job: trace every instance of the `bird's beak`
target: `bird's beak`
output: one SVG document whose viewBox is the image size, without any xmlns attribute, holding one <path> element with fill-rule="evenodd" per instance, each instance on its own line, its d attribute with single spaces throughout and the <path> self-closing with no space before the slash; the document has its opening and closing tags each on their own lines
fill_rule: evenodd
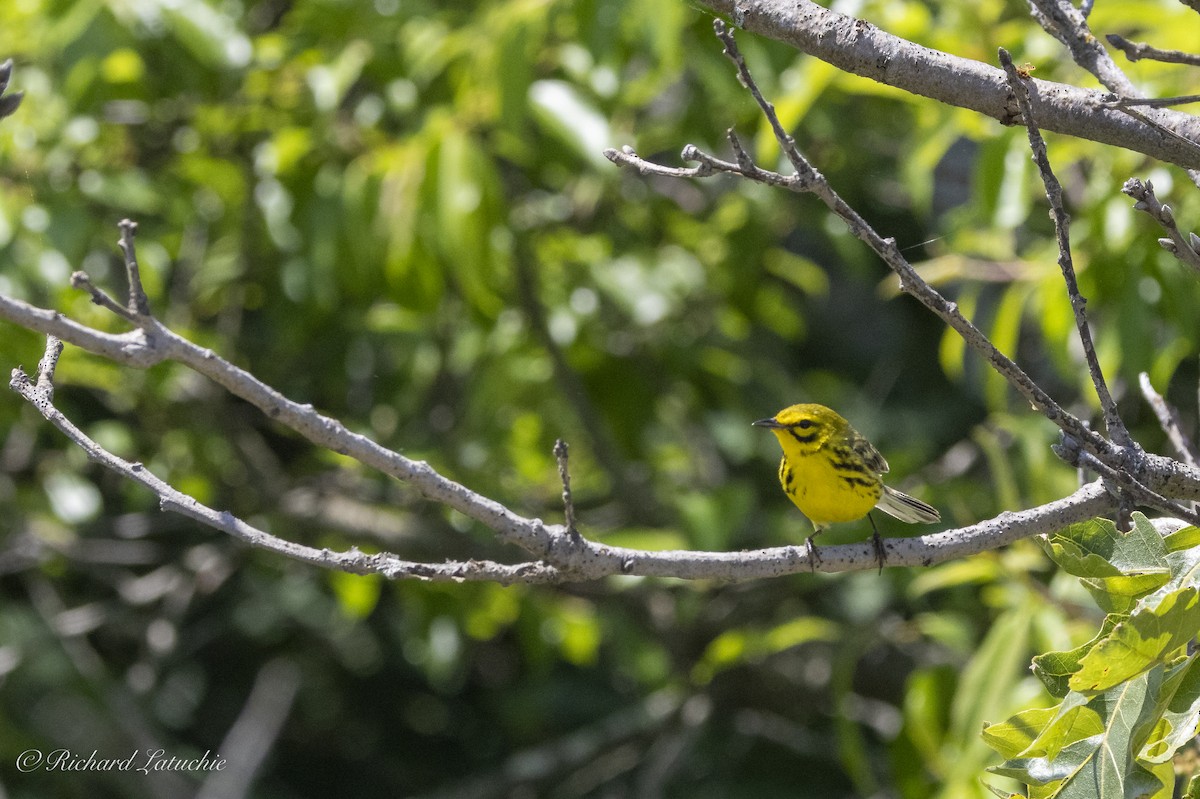
<svg viewBox="0 0 1200 799">
<path fill-rule="evenodd" d="M 775 418 L 765 418 L 767 419 L 762 419 L 752 422 L 752 426 L 756 426 L 765 427 L 771 429 L 779 429 L 784 426 L 777 422 Z"/>
</svg>

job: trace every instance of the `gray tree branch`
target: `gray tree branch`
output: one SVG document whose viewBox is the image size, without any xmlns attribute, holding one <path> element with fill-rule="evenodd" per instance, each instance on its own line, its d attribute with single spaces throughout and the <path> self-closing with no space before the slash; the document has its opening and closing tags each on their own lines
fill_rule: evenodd
<svg viewBox="0 0 1200 799">
<path fill-rule="evenodd" d="M 35 381 L 16 368 L 9 385 L 96 462 L 157 493 L 162 510 L 178 513 L 266 550 L 318 566 L 362 574 L 444 581 L 483 580 L 505 583 L 535 583 L 591 580 L 614 575 L 736 581 L 791 574 L 816 568 L 827 572 L 874 568 L 877 562 L 872 542 L 822 547 L 818 564 L 810 564 L 806 547 L 786 546 L 739 552 L 651 551 L 609 546 L 586 539 L 574 526 L 565 445 L 556 449 L 569 524 L 558 525 L 524 517 L 501 504 L 441 475 L 424 462 L 411 460 L 288 398 L 230 362 L 174 333 L 153 318 L 139 279 L 132 221 L 122 220 L 120 241 L 130 282 L 129 302 L 120 304 L 95 287 L 84 273 L 76 273 L 71 282 L 138 329 L 119 336 L 96 331 L 50 311 L 0 295 L 0 318 L 49 335 Z M 406 483 L 427 499 L 454 509 L 495 532 L 500 540 L 526 551 L 526 560 L 513 564 L 474 560 L 439 563 L 413 562 L 387 552 L 368 555 L 354 547 L 343 552 L 307 547 L 258 529 L 231 514 L 209 508 L 177 490 L 138 463 L 129 463 L 105 450 L 67 419 L 53 404 L 53 372 L 62 347 L 59 339 L 126 365 L 143 368 L 171 359 L 205 376 L 317 445 L 346 455 Z M 1123 505 L 1125 496 L 1193 519 L 1193 511 L 1178 502 L 1200 500 L 1200 469 L 1105 439 L 1062 408 L 914 271 L 891 239 L 881 237 L 828 184 L 799 151 L 754 82 L 730 35 L 719 22 L 718 32 L 743 81 L 761 107 L 796 172 L 789 177 L 757 167 L 731 130 L 728 137 L 737 162 L 723 161 L 689 146 L 683 153 L 696 167 L 672 168 L 648 163 L 629 150 L 605 152 L 612 161 L 643 173 L 698 178 L 723 171 L 817 196 L 899 275 L 902 287 L 956 330 L 1045 415 L 1063 428 L 1066 459 L 1099 470 L 1108 480 L 1090 482 L 1063 499 L 954 530 L 884 542 L 888 565 L 929 565 L 994 548 L 1106 513 Z M 801 0 L 788 10 L 776 2 L 739 4 L 734 17 L 748 27 L 803 12 L 825 26 L 816 41 L 832 36 L 836 51 L 852 55 L 868 40 L 887 34 Z M 1001 119 L 1009 124 L 1030 115 L 1049 129 L 1062 110 L 1053 96 L 1061 87 L 1041 81 L 1027 100 L 1025 115 L 1000 71 L 963 62 L 969 80 L 1000 81 L 1004 95 Z M 876 71 L 894 81 L 925 65 L 953 66 L 952 57 L 927 50 L 913 57 L 910 43 L 890 42 L 904 51 L 879 48 L 885 39 L 875 39 Z"/>
<path fill-rule="evenodd" d="M 1020 115 L 1002 69 L 928 48 L 889 34 L 868 22 L 827 9 L 809 0 L 698 0 L 699 4 L 729 18 L 740 28 L 793 46 L 840 69 L 954 106 L 973 110 L 1009 125 L 1020 123 Z M 1033 109 L 1042 129 L 1125 148 L 1191 169 L 1200 169 L 1200 118 L 1166 109 L 1146 109 L 1143 116 L 1173 135 L 1148 130 L 1145 122 L 1107 104 L 1106 93 L 1038 79 Z"/>
<path fill-rule="evenodd" d="M 356 548 L 341 552 L 304 546 L 260 530 L 229 513 L 211 509 L 150 473 L 142 464 L 127 462 L 104 449 L 67 419 L 53 404 L 49 379 L 61 345 L 51 336 L 47 345 L 47 371 L 34 380 L 15 368 L 10 386 L 39 409 L 43 416 L 97 463 L 157 493 L 162 510 L 180 514 L 263 549 L 317 566 L 360 574 L 378 573 L 390 579 L 408 578 L 435 581 L 490 581 L 504 584 L 584 581 L 619 575 L 701 580 L 742 581 L 811 571 L 805 546 L 784 546 L 737 552 L 708 552 L 684 550 L 650 551 L 608 546 L 568 532 L 564 525 L 547 525 L 536 519 L 523 519 L 507 509 L 479 520 L 502 537 L 517 523 L 528 537 L 545 537 L 543 557 L 512 565 L 476 560 L 440 563 L 410 562 L 390 553 L 365 554 Z M 1020 512 L 1009 512 L 967 527 L 905 539 L 883 539 L 889 566 L 927 566 L 1006 545 L 1025 537 L 1048 532 L 1114 510 L 1117 501 L 1098 480 L 1062 499 Z M 1179 498 L 1200 499 L 1200 473 L 1183 469 L 1171 460 L 1148 455 L 1152 465 L 1148 484 L 1161 493 Z M 875 551 L 870 542 L 822 547 L 816 569 L 826 573 L 876 568 Z M 345 453 L 355 435 L 310 409 L 297 413 L 336 426 L 333 450 Z M 460 501 L 486 508 L 503 506 L 454 483 Z"/>
</svg>

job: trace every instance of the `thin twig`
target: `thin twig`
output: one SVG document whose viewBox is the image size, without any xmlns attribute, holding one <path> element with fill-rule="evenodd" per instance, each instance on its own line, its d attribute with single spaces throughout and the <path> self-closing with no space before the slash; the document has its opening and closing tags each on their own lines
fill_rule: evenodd
<svg viewBox="0 0 1200 799">
<path fill-rule="evenodd" d="M 1115 33 L 1106 34 L 1107 41 L 1115 47 L 1123 51 L 1130 61 L 1137 61 L 1141 59 L 1149 59 L 1162 62 L 1200 66 L 1200 55 L 1174 50 L 1164 50 L 1142 43 L 1131 41 Z"/>
<path fill-rule="evenodd" d="M 733 19 L 742 30 L 777 40 L 850 73 L 952 106 L 969 109 L 1012 125 L 1017 115 L 1001 69 L 923 46 L 891 34 L 871 24 L 842 13 L 811 0 L 696 0 L 700 5 Z M 1042 89 L 1037 110 L 1042 129 L 1130 149 L 1189 168 L 1200 168 L 1200 150 L 1173 137 L 1147 136 L 1144 125 L 1121 112 L 1097 103 L 1100 92 L 1051 81 L 1038 81 Z M 1174 110 L 1155 110 L 1153 118 L 1177 132 L 1200 139 L 1200 119 Z M 1123 96 L 1137 93 L 1120 91 Z"/>
<path fill-rule="evenodd" d="M 58 362 L 64 348 L 62 341 L 54 336 L 47 336 L 45 351 L 38 364 L 37 371 L 37 389 L 42 392 L 49 400 L 53 399 L 54 386 L 53 381 Z"/>
<path fill-rule="evenodd" d="M 390 553 L 366 554 L 354 548 L 344 552 L 315 549 L 287 541 L 255 528 L 226 512 L 216 512 L 170 486 L 138 463 L 129 463 L 107 451 L 66 419 L 22 371 L 16 368 L 9 386 L 35 405 L 48 421 L 88 454 L 91 460 L 157 493 L 162 510 L 178 513 L 258 547 L 317 566 L 360 574 L 379 573 L 391 579 L 409 578 L 436 581 L 488 581 L 502 583 L 557 583 L 596 579 L 619 574 L 648 577 L 742 581 L 794 574 L 811 570 L 803 546 L 787 546 L 737 552 L 706 552 L 686 550 L 640 550 L 599 544 L 579 536 L 575 542 L 560 529 L 545 531 L 562 545 L 551 544 L 546 554 L 554 562 L 533 561 L 511 565 L 477 560 L 440 563 L 419 563 L 402 560 Z M 1097 480 L 1062 499 L 1016 513 L 1007 512 L 965 528 L 905 539 L 885 539 L 889 566 L 927 566 L 1002 546 L 1032 535 L 1048 532 L 1111 511 L 1117 504 Z M 818 570 L 826 573 L 876 568 L 878 559 L 870 541 L 864 543 L 823 546 Z M 1172 462 L 1154 464 L 1168 488 L 1200 498 L 1200 477 L 1190 473 L 1168 475 L 1163 469 Z M 493 519 L 489 526 L 501 533 L 505 527 Z M 529 524 L 545 529 L 542 523 L 532 519 Z"/>
<path fill-rule="evenodd" d="M 1000 47 L 999 59 L 1017 99 L 1027 131 L 1033 159 L 1039 170 L 1051 208 L 1059 253 L 1058 262 L 1065 282 L 1088 369 L 1102 409 L 1108 434 L 1117 445 L 1124 448 L 1136 446 L 1118 413 L 1117 407 L 1105 380 L 1095 349 L 1086 315 L 1086 300 L 1079 289 L 1070 248 L 1069 224 L 1070 218 L 1063 205 L 1062 188 L 1051 167 L 1045 142 L 1034 118 L 1029 92 L 1037 90 L 1027 78 L 1022 78 L 1007 51 Z"/>
<path fill-rule="evenodd" d="M 1122 192 L 1136 200 L 1134 209 L 1146 212 L 1167 231 L 1168 237 L 1158 239 L 1159 244 L 1171 253 L 1184 264 L 1200 274 L 1200 236 L 1189 232 L 1186 237 L 1178 228 L 1171 208 L 1157 200 L 1151 180 L 1143 181 L 1132 177 L 1122 186 Z"/>
<path fill-rule="evenodd" d="M 714 173 L 712 166 L 699 160 L 697 167 L 672 168 L 664 167 L 640 159 L 633 148 L 627 145 L 622 147 L 620 152 L 613 150 L 605 150 L 605 155 L 614 162 L 619 161 L 638 171 L 643 175 L 655 175 L 678 178 L 708 177 Z M 692 145 L 686 145 L 684 152 L 685 154 Z M 688 158 L 684 154 L 684 160 L 697 160 Z"/>
<path fill-rule="evenodd" d="M 558 470 L 562 486 L 562 498 L 564 506 L 565 522 L 568 535 L 578 541 L 580 537 L 576 525 L 574 508 L 570 485 L 570 479 L 568 465 L 568 444 L 562 439 L 556 439 L 553 451 L 557 461 Z"/>
<path fill-rule="evenodd" d="M 1108 105 L 1115 108 L 1144 107 L 1159 108 L 1200 102 L 1200 95 L 1187 95 L 1159 98 L 1122 98 L 1112 94 L 1113 99 L 1107 101 Z"/>
<path fill-rule="evenodd" d="M 1113 94 L 1130 99 L 1140 97 L 1140 92 L 1092 33 L 1083 14 L 1072 6 L 1069 0 L 1028 0 L 1033 15 L 1045 30 L 1064 44 L 1077 64 L 1092 74 Z M 1200 153 L 1200 137 L 1185 135 L 1186 128 L 1175 124 L 1176 117 L 1157 111 L 1140 111 L 1128 103 L 1118 106 L 1111 106 L 1107 102 L 1104 107 L 1111 107 L 1193 152 Z M 1200 187 L 1200 169 L 1187 165 L 1189 178 Z"/>
<path fill-rule="evenodd" d="M 1066 47 L 1077 64 L 1092 74 L 1110 91 L 1123 96 L 1134 96 L 1138 94 L 1134 85 L 1119 67 L 1092 33 L 1084 14 L 1067 0 L 1028 0 L 1032 14 L 1042 27 Z"/>
<path fill-rule="evenodd" d="M 127 307 L 122 305 L 105 292 L 94 285 L 86 272 L 76 271 L 70 276 L 70 282 L 73 288 L 85 290 L 90 294 L 93 303 L 110 311 L 128 321 L 136 323 L 137 319 L 136 314 Z"/>
<path fill-rule="evenodd" d="M 1115 469 L 1101 462 L 1092 455 L 1073 446 L 1065 438 L 1064 443 L 1055 446 L 1055 452 L 1066 461 L 1097 473 L 1106 481 L 1118 486 L 1117 494 L 1119 495 L 1118 510 L 1123 524 L 1118 524 L 1118 529 L 1128 529 L 1127 519 L 1131 509 L 1128 505 L 1127 498 L 1136 500 L 1142 504 L 1170 514 L 1194 525 L 1200 525 L 1200 514 L 1180 503 L 1166 497 L 1146 486 L 1125 470 Z"/>
<path fill-rule="evenodd" d="M 484 561 L 450 562 L 435 564 L 406 561 L 391 553 L 365 554 L 354 547 L 344 552 L 313 548 L 288 541 L 256 528 L 226 511 L 218 511 L 177 490 L 150 472 L 143 464 L 128 462 L 109 452 L 79 429 L 53 405 L 49 392 L 40 387 L 42 375 L 36 386 L 20 368 L 14 370 L 9 386 L 36 407 L 51 424 L 87 453 L 89 459 L 158 494 L 161 510 L 175 512 L 236 537 L 253 546 L 269 550 L 311 564 L 357 574 L 379 573 L 393 579 L 403 577 L 442 581 L 484 580 L 504 583 L 527 582 L 550 582 L 560 578 L 557 570 L 544 563 L 526 563 L 513 566 Z"/>
<path fill-rule="evenodd" d="M 1154 388 L 1147 373 L 1142 371 L 1139 376 L 1140 386 L 1144 397 L 1155 413 L 1163 430 L 1166 434 L 1183 462 L 1194 467 L 1200 463 L 1200 453 L 1193 442 L 1188 439 L 1182 428 L 1182 421 L 1176 408 L 1168 403 Z"/>
<path fill-rule="evenodd" d="M 119 245 L 123 252 L 129 285 L 129 296 L 127 308 L 141 318 L 151 316 L 148 298 L 144 290 L 142 282 L 134 244 L 134 239 L 138 227 L 136 222 L 126 218 L 119 223 L 120 232 Z"/>
<path fill-rule="evenodd" d="M 956 303 L 950 302 L 919 276 L 897 247 L 894 239 L 881 237 L 865 220 L 834 191 L 827 181 L 796 148 L 794 140 L 785 131 L 772 106 L 761 94 L 737 46 L 732 34 L 720 20 L 715 20 L 714 30 L 736 68 L 741 82 L 746 85 L 770 123 L 780 145 L 796 170 L 795 176 L 783 177 L 755 167 L 750 171 L 743 165 L 730 164 L 708 157 L 708 161 L 715 169 L 743 174 L 757 181 L 762 173 L 773 175 L 766 182 L 796 191 L 813 193 L 834 213 L 845 221 L 854 235 L 874 250 L 899 277 L 902 290 L 913 296 L 963 337 L 964 341 L 979 353 L 1024 397 L 1047 418 L 1080 441 L 1099 458 L 1119 464 L 1126 454 L 1086 426 L 1084 422 L 1064 409 L 1014 362 L 996 348 L 984 333 L 962 315 Z M 625 163 L 631 157 L 614 158 L 615 152 L 609 149 L 604 154 L 618 163 Z"/>
</svg>

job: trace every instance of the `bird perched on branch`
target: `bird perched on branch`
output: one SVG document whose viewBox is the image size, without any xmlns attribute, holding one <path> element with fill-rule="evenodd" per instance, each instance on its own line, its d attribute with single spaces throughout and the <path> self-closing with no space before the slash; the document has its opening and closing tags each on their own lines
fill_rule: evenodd
<svg viewBox="0 0 1200 799">
<path fill-rule="evenodd" d="M 853 428 L 845 418 L 829 408 L 818 404 L 797 404 L 781 410 L 774 417 L 755 421 L 753 425 L 770 429 L 780 442 L 783 452 L 778 474 L 784 492 L 813 524 L 814 531 L 806 540 L 810 564 L 814 568 L 818 558 L 812 539 L 831 524 L 858 520 L 866 516 L 871 522 L 876 555 L 882 568 L 885 558 L 883 544 L 870 513 L 875 507 L 906 523 L 932 523 L 940 520 L 940 512 L 926 503 L 883 484 L 881 476 L 889 471 L 887 462 L 874 446 Z"/>
</svg>

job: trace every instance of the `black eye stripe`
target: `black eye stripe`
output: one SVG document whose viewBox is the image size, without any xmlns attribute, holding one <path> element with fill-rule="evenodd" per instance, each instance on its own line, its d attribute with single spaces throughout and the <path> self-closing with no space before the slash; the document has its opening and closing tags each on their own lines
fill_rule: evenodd
<svg viewBox="0 0 1200 799">
<path fill-rule="evenodd" d="M 796 432 L 794 428 L 786 428 L 788 433 L 798 442 L 804 444 L 812 443 L 817 439 L 817 434 L 813 433 L 802 436 Z"/>
</svg>

